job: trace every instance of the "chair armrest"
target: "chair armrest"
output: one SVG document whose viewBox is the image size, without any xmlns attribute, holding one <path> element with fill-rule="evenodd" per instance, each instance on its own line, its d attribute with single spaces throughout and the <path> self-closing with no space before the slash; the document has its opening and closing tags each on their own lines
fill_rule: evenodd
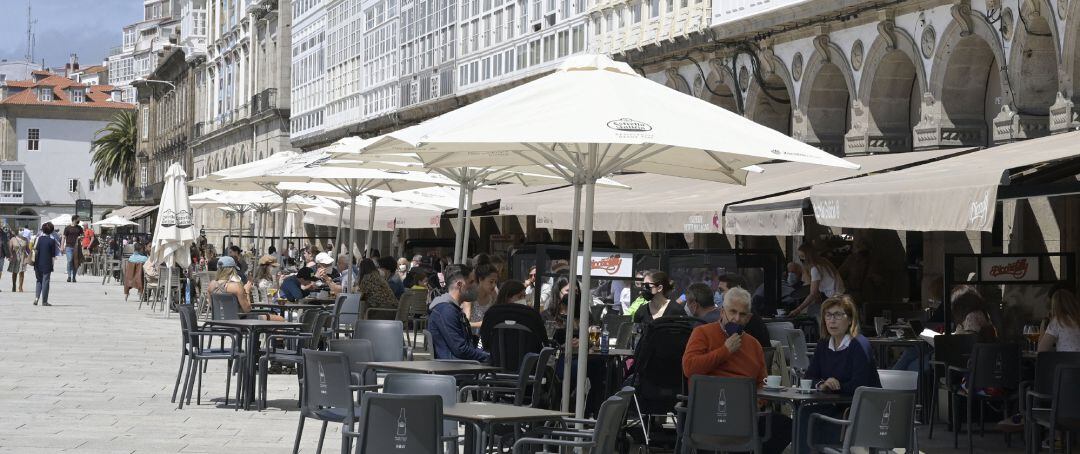
<svg viewBox="0 0 1080 454">
<path fill-rule="evenodd" d="M 814 413 L 810 415 L 810 426 L 811 428 L 816 420 L 821 420 L 828 423 L 836 424 L 842 426 L 847 426 L 852 424 L 852 421 L 835 418 L 831 417 L 818 413 Z"/>
<path fill-rule="evenodd" d="M 520 438 L 513 444 L 513 453 L 521 452 L 521 446 L 528 445 L 556 446 L 573 447 L 587 447 L 593 443 L 590 442 L 553 439 L 527 438 Z"/>
<path fill-rule="evenodd" d="M 572 424 L 596 424 L 596 419 L 576 418 L 569 417 L 565 417 L 559 420 L 562 422 Z"/>
<path fill-rule="evenodd" d="M 595 431 L 586 431 L 564 430 L 554 430 L 547 433 L 550 435 L 558 437 L 577 438 L 591 439 L 595 437 Z"/>
<path fill-rule="evenodd" d="M 965 374 L 969 372 L 969 369 L 965 367 L 952 366 L 948 366 L 948 371 L 950 372 L 963 373 Z"/>
<path fill-rule="evenodd" d="M 371 385 L 349 385 L 349 390 L 365 390 L 370 391 L 379 390 L 383 388 L 383 384 L 375 384 Z"/>
</svg>

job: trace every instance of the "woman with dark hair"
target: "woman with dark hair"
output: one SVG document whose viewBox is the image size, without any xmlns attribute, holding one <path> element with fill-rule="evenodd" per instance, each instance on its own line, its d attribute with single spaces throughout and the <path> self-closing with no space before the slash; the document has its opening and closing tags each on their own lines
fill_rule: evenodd
<svg viewBox="0 0 1080 454">
<path fill-rule="evenodd" d="M 995 342 L 998 336 L 996 328 L 990 320 L 985 301 L 976 288 L 970 285 L 960 285 L 953 288 L 950 296 L 953 322 L 957 324 L 954 334 L 976 334 L 979 342 Z"/>
<path fill-rule="evenodd" d="M 525 285 L 521 282 L 512 280 L 503 283 L 499 288 L 497 296 L 494 305 L 504 304 L 515 304 L 526 305 L 525 296 Z"/>
<path fill-rule="evenodd" d="M 498 269 L 489 262 L 482 262 L 473 269 L 478 287 L 476 301 L 464 301 L 461 307 L 472 328 L 476 329 L 480 328 L 485 313 L 495 302 L 497 294 Z"/>
<path fill-rule="evenodd" d="M 562 311 L 562 306 L 561 302 L 569 293 L 569 279 L 561 275 L 556 281 L 553 287 L 554 291 L 554 302 L 541 312 L 546 321 L 553 321 L 557 322 L 564 321 L 565 317 L 559 316 Z"/>
<path fill-rule="evenodd" d="M 633 323 L 638 324 L 651 322 L 662 317 L 685 316 L 685 310 L 682 304 L 669 298 L 673 285 L 666 272 L 658 270 L 652 270 L 645 274 L 642 283 L 642 293 L 648 301 L 646 305 L 635 312 L 633 318 Z"/>
<path fill-rule="evenodd" d="M 55 229 L 51 222 L 46 222 L 41 229 L 41 234 L 35 240 L 32 248 L 34 255 L 34 269 L 37 282 L 36 286 L 34 304 L 36 306 L 40 300 L 42 306 L 52 306 L 48 301 L 51 273 L 54 271 L 54 258 L 60 255 L 60 251 L 59 244 L 52 235 Z"/>
<path fill-rule="evenodd" d="M 359 272 L 360 277 L 359 284 L 359 291 L 362 297 L 367 303 L 367 308 L 383 308 L 396 309 L 399 304 L 395 296 L 387 281 L 379 271 L 379 268 L 372 259 L 365 259 L 360 261 Z"/>
</svg>

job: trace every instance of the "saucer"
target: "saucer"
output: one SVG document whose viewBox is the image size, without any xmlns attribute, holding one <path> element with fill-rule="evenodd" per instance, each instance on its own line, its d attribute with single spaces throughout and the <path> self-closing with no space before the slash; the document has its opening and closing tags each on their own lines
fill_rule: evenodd
<svg viewBox="0 0 1080 454">
<path fill-rule="evenodd" d="M 781 392 L 785 389 L 781 386 L 779 387 L 775 387 L 763 386 L 762 390 L 766 391 L 775 392 Z"/>
<path fill-rule="evenodd" d="M 803 394 L 810 394 L 815 392 L 818 391 L 812 388 L 802 388 L 794 387 L 792 388 L 795 392 Z"/>
</svg>

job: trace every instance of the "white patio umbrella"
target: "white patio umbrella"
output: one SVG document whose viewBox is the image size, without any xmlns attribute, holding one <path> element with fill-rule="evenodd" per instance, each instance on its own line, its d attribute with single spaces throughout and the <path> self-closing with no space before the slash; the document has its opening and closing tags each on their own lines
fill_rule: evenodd
<svg viewBox="0 0 1080 454">
<path fill-rule="evenodd" d="M 157 222 L 151 242 L 151 251 L 147 261 L 150 266 L 164 265 L 168 266 L 167 282 L 172 283 L 173 268 L 177 265 L 187 268 L 190 264 L 190 246 L 195 240 L 196 236 L 193 228 L 192 211 L 188 197 L 187 176 L 180 164 L 174 163 L 167 170 L 164 177 L 164 186 L 158 211 Z M 167 316 L 171 302 L 171 292 L 167 292 L 165 311 Z"/>
<path fill-rule="evenodd" d="M 391 133 L 368 147 L 368 154 L 415 152 L 427 167 L 496 166 L 550 168 L 575 186 L 574 219 L 571 260 L 576 262 L 582 186 L 585 191 L 583 258 L 591 261 L 594 190 L 597 179 L 619 171 L 629 170 L 742 184 L 745 180 L 748 166 L 775 160 L 783 160 L 852 168 L 859 167 L 701 99 L 686 95 L 639 76 L 628 65 L 597 54 L 569 58 L 555 73 L 450 112 L 399 133 Z M 582 275 L 579 333 L 587 332 L 591 271 Z M 579 343 L 577 390 L 585 389 L 587 342 Z M 574 413 L 583 416 L 585 393 L 578 392 Z M 563 407 L 568 409 L 569 367 L 565 370 Z M 565 344 L 570 345 L 570 329 Z"/>
<path fill-rule="evenodd" d="M 223 182 L 239 182 L 277 187 L 280 191 L 279 183 L 326 183 L 336 188 L 343 194 L 349 197 L 351 207 L 350 250 L 356 239 L 356 199 L 374 189 L 381 189 L 394 192 L 434 186 L 455 184 L 450 180 L 437 174 L 421 172 L 397 170 L 392 171 L 354 167 L 342 167 L 328 164 L 326 159 L 305 162 L 297 162 L 271 169 L 261 169 L 243 174 L 224 178 Z M 369 195 L 369 215 L 365 246 L 365 250 L 371 252 L 377 197 Z"/>
<path fill-rule="evenodd" d="M 121 216 L 111 216 L 93 224 L 99 227 L 111 228 L 127 226 L 134 225 L 139 225 Z"/>
<path fill-rule="evenodd" d="M 69 214 L 63 214 L 47 221 L 52 223 L 55 227 L 62 230 L 64 226 L 71 225 L 73 215 Z M 90 223 L 89 220 L 80 219 L 80 223 L 85 222 Z"/>
</svg>

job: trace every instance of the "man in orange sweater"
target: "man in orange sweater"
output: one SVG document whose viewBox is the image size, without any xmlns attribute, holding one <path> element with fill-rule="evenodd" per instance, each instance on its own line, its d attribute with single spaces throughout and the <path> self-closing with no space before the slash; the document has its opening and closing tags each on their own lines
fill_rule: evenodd
<svg viewBox="0 0 1080 454">
<path fill-rule="evenodd" d="M 760 388 L 767 374 L 762 345 L 753 337 L 741 331 L 752 316 L 750 293 L 740 288 L 732 288 L 725 293 L 721 317 L 717 322 L 704 324 L 694 329 L 685 349 L 682 361 L 683 373 L 688 378 L 694 375 L 706 375 L 722 377 L 746 377 L 755 379 Z M 764 453 L 781 453 L 790 441 L 791 427 L 790 419 L 777 413 L 771 413 L 772 436 L 764 444 Z M 759 426 L 764 433 L 764 420 Z"/>
</svg>

